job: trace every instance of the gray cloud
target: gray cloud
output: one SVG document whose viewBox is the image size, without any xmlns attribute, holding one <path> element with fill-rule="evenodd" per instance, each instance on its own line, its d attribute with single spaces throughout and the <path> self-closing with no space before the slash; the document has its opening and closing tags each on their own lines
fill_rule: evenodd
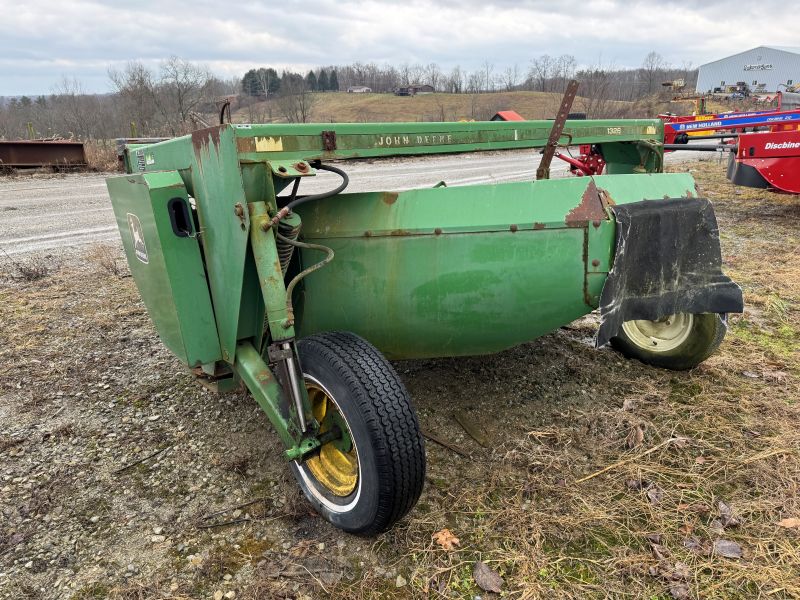
<svg viewBox="0 0 800 600">
<path fill-rule="evenodd" d="M 109 91 L 107 70 L 135 59 L 154 65 L 171 54 L 207 64 L 222 77 L 236 77 L 252 66 L 305 69 L 309 67 L 352 62 L 436 62 L 446 69 L 458 65 L 471 70 L 488 60 L 499 71 L 515 63 L 525 70 L 532 58 L 543 53 L 575 55 L 580 65 L 638 66 L 648 51 L 657 50 L 674 66 L 689 62 L 695 65 L 761 44 L 796 45 L 796 19 L 788 16 L 787 3 L 770 0 L 756 2 L 707 0 L 701 5 L 690 1 L 554 0 L 405 0 L 341 0 L 265 2 L 248 1 L 234 2 L 143 0 L 134 3 L 105 0 L 33 0 L 27 3 L 0 0 L 0 95 L 48 93 L 61 77 L 77 77 L 88 91 Z"/>
</svg>

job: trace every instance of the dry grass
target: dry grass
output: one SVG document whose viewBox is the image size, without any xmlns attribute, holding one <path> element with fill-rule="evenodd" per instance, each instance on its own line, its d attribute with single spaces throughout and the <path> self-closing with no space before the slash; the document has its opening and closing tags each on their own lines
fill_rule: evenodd
<svg viewBox="0 0 800 600">
<path fill-rule="evenodd" d="M 27 283 L 31 283 L 39 281 L 46 278 L 54 272 L 59 266 L 59 261 L 48 255 L 35 255 L 20 257 L 12 257 L 3 250 L 0 253 L 0 279 L 6 278 Z"/>
<path fill-rule="evenodd" d="M 556 113 L 561 101 L 562 94 L 537 92 L 518 91 L 477 94 L 427 94 L 411 97 L 399 97 L 392 94 L 349 94 L 345 92 L 315 94 L 311 122 L 403 122 L 430 121 L 487 120 L 499 110 L 514 110 L 527 119 L 541 119 L 552 118 Z M 268 121 L 270 112 L 266 103 L 260 102 L 251 107 L 237 110 L 234 115 L 235 122 Z M 607 108 L 617 116 L 628 116 L 634 105 L 628 102 L 609 102 Z M 586 100 L 579 96 L 574 103 L 574 111 L 584 111 Z M 281 116 L 277 106 L 273 106 L 271 114 L 276 121 L 281 121 Z"/>
<path fill-rule="evenodd" d="M 108 172 L 117 170 L 118 164 L 116 141 L 112 139 L 96 139 L 86 141 L 84 145 L 88 166 L 90 170 L 101 172 Z"/>
<path fill-rule="evenodd" d="M 119 277 L 128 272 L 125 262 L 124 254 L 121 253 L 118 245 L 102 244 L 95 244 L 89 248 L 85 255 L 87 261 L 95 265 L 104 272 L 114 276 Z"/>
</svg>

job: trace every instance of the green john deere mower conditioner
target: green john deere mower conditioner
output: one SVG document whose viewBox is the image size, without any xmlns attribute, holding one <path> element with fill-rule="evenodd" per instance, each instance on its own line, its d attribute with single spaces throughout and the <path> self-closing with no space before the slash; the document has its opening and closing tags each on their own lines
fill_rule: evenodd
<svg viewBox="0 0 800 600">
<path fill-rule="evenodd" d="M 245 385 L 268 416 L 286 448 L 284 455 L 309 501 L 327 520 L 347 531 L 368 535 L 385 530 L 412 509 L 422 489 L 425 469 L 424 443 L 410 397 L 388 359 L 490 354 L 539 337 L 599 307 L 602 318 L 597 344 L 610 343 L 627 355 L 664 368 L 689 369 L 707 358 L 723 339 L 726 313 L 742 311 L 741 290 L 722 274 L 717 226 L 710 203 L 698 197 L 690 174 L 662 174 L 662 124 L 659 120 L 567 121 L 553 138 L 549 121 L 444 123 L 221 125 L 155 144 L 128 144 L 123 155 L 127 174 L 108 178 L 108 186 L 131 272 L 164 344 L 208 384 L 222 391 Z M 549 179 L 541 167 L 537 181 L 346 194 L 348 159 L 543 147 L 552 154 L 558 142 L 588 145 L 605 161 L 605 175 Z M 303 181 L 322 170 L 334 172 L 342 182 L 325 194 L 303 195 Z"/>
</svg>

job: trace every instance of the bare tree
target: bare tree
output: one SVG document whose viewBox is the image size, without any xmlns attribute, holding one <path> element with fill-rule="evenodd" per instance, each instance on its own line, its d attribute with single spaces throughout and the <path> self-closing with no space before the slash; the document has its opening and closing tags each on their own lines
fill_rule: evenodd
<svg viewBox="0 0 800 600">
<path fill-rule="evenodd" d="M 554 84 L 551 88 L 551 91 L 563 92 L 566 88 L 567 82 L 574 78 L 575 71 L 577 65 L 575 57 L 571 55 L 563 54 L 554 61 L 552 69 L 552 80 Z"/>
<path fill-rule="evenodd" d="M 547 87 L 548 81 L 551 76 L 553 65 L 553 58 L 545 53 L 532 61 L 531 67 L 529 73 L 529 77 L 532 81 L 534 85 L 535 90 L 538 86 L 539 91 L 545 92 L 548 91 Z"/>
<path fill-rule="evenodd" d="M 483 84 L 484 80 L 482 71 L 477 71 L 475 72 L 467 73 L 467 81 L 465 87 L 466 91 L 471 94 L 475 94 L 480 93 L 483 89 Z"/>
<path fill-rule="evenodd" d="M 482 68 L 482 72 L 483 90 L 487 91 L 492 91 L 494 87 L 494 81 L 492 73 L 493 73 L 494 65 L 487 60 L 483 63 Z"/>
<path fill-rule="evenodd" d="M 425 70 L 423 66 L 419 64 L 411 65 L 408 71 L 409 78 L 409 84 L 418 84 L 422 80 Z"/>
<path fill-rule="evenodd" d="M 646 56 L 642 64 L 641 70 L 648 94 L 652 94 L 657 83 L 658 76 L 665 70 L 666 64 L 662 56 L 655 51 L 651 51 Z"/>
<path fill-rule="evenodd" d="M 121 70 L 110 69 L 108 73 L 110 79 L 115 89 L 122 112 L 128 116 L 133 130 L 140 135 L 155 133 L 152 128 L 156 125 L 154 117 L 157 111 L 155 98 L 156 86 L 152 73 L 141 62 L 131 61 Z"/>
<path fill-rule="evenodd" d="M 442 74 L 439 66 L 435 63 L 431 63 L 425 67 L 425 83 L 432 86 L 434 90 L 438 90 L 441 83 Z"/>
<path fill-rule="evenodd" d="M 273 80 L 277 75 L 273 69 L 258 70 L 256 75 L 260 90 L 266 100 L 269 100 L 270 92 L 274 87 Z"/>
<path fill-rule="evenodd" d="M 599 63 L 580 71 L 575 75 L 580 84 L 579 91 L 580 98 L 578 99 L 579 105 L 589 118 L 598 118 L 611 116 L 611 89 L 613 81 L 613 70 Z"/>
<path fill-rule="evenodd" d="M 514 65 L 509 67 L 503 72 L 502 81 L 504 86 L 507 91 L 511 91 L 517 87 L 520 76 L 518 63 L 514 63 Z"/>
<path fill-rule="evenodd" d="M 460 66 L 457 66 L 452 69 L 450 74 L 447 79 L 446 90 L 451 93 L 461 93 L 464 87 L 463 80 L 463 74 Z"/>
<path fill-rule="evenodd" d="M 74 137 L 86 139 L 92 137 L 93 122 L 97 117 L 96 111 L 98 102 L 96 96 L 87 94 L 79 80 L 64 77 L 53 89 L 54 93 L 51 99 L 52 108 L 60 118 L 62 124 L 66 131 L 61 133 Z"/>
<path fill-rule="evenodd" d="M 196 110 L 203 100 L 212 76 L 206 67 L 194 64 L 174 56 L 161 63 L 159 84 L 155 98 L 156 103 L 173 135 L 183 131 L 190 120 L 190 114 Z"/>
<path fill-rule="evenodd" d="M 281 87 L 282 91 L 277 101 L 278 107 L 280 111 L 287 120 L 292 123 L 305 123 L 310 121 L 313 106 L 317 100 L 317 96 L 310 91 L 302 78 L 286 78 Z"/>
</svg>

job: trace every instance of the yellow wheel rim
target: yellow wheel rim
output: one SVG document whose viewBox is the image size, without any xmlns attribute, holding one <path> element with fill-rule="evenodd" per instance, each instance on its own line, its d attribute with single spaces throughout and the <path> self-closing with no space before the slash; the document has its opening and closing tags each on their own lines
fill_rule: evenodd
<svg viewBox="0 0 800 600">
<path fill-rule="evenodd" d="M 351 444 L 349 452 L 343 452 L 333 440 L 325 444 L 321 447 L 318 455 L 308 459 L 305 463 L 314 478 L 332 494 L 341 497 L 346 497 L 355 491 L 358 479 L 358 460 L 355 445 Z M 320 424 L 320 434 L 324 433 L 338 423 L 344 423 L 344 419 L 335 402 L 321 387 L 312 382 L 307 380 L 306 385 L 314 417 Z M 345 434 L 352 438 L 349 429 Z"/>
</svg>

